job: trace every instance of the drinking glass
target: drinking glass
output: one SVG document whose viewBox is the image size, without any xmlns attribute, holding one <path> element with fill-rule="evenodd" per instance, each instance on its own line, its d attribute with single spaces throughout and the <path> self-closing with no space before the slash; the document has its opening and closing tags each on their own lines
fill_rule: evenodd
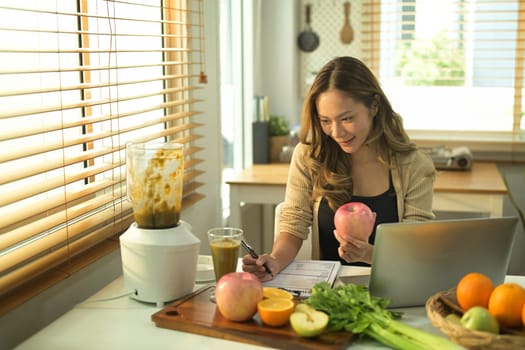
<svg viewBox="0 0 525 350">
<path fill-rule="evenodd" d="M 224 274 L 236 271 L 238 260 L 240 247 L 243 234 L 243 230 L 239 228 L 225 227 L 218 227 L 208 230 L 208 238 L 210 246 L 214 269 L 215 277 L 217 282 Z"/>
<path fill-rule="evenodd" d="M 225 227 L 216 227 L 208 230 L 208 238 L 210 246 L 213 263 L 216 282 L 225 274 L 236 271 L 238 260 L 240 247 L 243 234 L 243 230 L 239 228 Z M 215 293 L 213 292 L 210 297 L 210 301 L 215 302 Z"/>
</svg>

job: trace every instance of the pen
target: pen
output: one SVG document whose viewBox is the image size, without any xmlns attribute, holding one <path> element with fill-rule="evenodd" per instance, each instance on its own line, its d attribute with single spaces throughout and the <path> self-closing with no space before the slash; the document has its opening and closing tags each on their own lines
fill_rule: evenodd
<svg viewBox="0 0 525 350">
<path fill-rule="evenodd" d="M 250 244 L 248 244 L 243 238 L 241 241 L 241 246 L 242 244 L 243 248 L 247 250 L 251 257 L 255 258 L 256 260 L 259 256 L 258 255 Z M 263 265 L 265 269 L 266 272 L 269 273 L 273 278 L 273 274 L 265 262 Z"/>
<path fill-rule="evenodd" d="M 292 294 L 293 296 L 297 298 L 301 298 L 303 295 L 304 291 L 299 290 L 295 290 L 287 288 L 280 287 L 279 289 L 280 289 Z"/>
</svg>

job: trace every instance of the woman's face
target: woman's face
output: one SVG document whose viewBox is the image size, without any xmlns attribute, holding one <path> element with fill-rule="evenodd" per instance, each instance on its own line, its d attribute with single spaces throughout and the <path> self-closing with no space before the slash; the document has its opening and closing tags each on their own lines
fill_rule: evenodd
<svg viewBox="0 0 525 350">
<path fill-rule="evenodd" d="M 358 151 L 365 142 L 372 126 L 373 115 L 378 111 L 367 108 L 363 103 L 357 102 L 355 100 L 339 90 L 329 90 L 320 94 L 316 102 L 318 116 L 323 132 L 332 138 L 347 153 L 354 153 Z"/>
</svg>

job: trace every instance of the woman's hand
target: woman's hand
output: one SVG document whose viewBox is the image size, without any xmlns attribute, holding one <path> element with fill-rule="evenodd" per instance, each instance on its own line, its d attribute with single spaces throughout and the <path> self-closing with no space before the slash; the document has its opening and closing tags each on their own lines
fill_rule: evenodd
<svg viewBox="0 0 525 350">
<path fill-rule="evenodd" d="M 292 261 L 294 260 L 302 244 L 302 239 L 285 232 L 281 232 L 274 243 L 271 254 L 261 254 L 257 259 L 252 257 L 248 254 L 242 257 L 242 270 L 248 272 L 255 274 L 262 282 L 271 280 L 286 266 Z M 264 266 L 265 262 L 271 272 L 271 274 L 267 272 Z"/>
<path fill-rule="evenodd" d="M 271 255 L 267 254 L 262 254 L 256 259 L 248 254 L 242 257 L 242 271 L 249 272 L 254 274 L 262 281 L 268 281 L 272 279 L 280 270 L 278 262 Z M 269 274 L 266 270 L 264 266 L 265 262 L 272 273 L 273 274 Z"/>
<path fill-rule="evenodd" d="M 360 262 L 371 263 L 373 250 L 373 245 L 369 244 L 368 241 L 357 239 L 352 237 L 348 240 L 343 239 L 342 237 L 337 234 L 336 230 L 334 230 L 335 237 L 340 244 L 338 251 L 340 257 L 347 262 Z"/>
</svg>

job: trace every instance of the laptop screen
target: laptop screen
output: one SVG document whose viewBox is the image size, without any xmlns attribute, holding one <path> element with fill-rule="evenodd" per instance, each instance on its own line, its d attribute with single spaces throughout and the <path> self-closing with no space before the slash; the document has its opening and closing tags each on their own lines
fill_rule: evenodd
<svg viewBox="0 0 525 350">
<path fill-rule="evenodd" d="M 374 249 L 369 287 L 371 294 L 390 299 L 391 307 L 420 306 L 424 305 L 427 299 L 435 293 L 455 287 L 463 275 L 470 272 L 481 272 L 490 277 L 494 284 L 502 283 L 507 271 L 518 219 L 514 217 L 502 217 L 498 218 L 476 218 L 381 224 L 377 226 L 377 234 Z"/>
</svg>

